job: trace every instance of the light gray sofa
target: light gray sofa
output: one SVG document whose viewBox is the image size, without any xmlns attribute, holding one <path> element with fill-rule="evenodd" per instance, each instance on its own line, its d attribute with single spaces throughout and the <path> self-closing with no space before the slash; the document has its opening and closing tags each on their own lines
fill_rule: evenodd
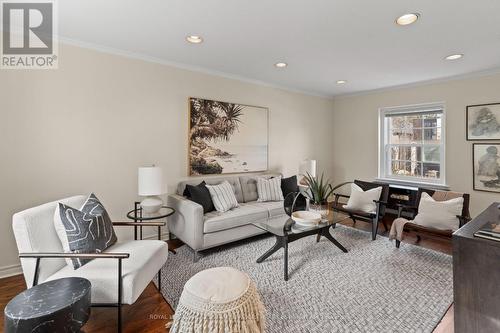
<svg viewBox="0 0 500 333">
<path fill-rule="evenodd" d="M 177 188 L 177 193 L 168 196 L 168 205 L 176 209 L 176 213 L 170 217 L 168 223 L 169 231 L 194 250 L 194 258 L 196 262 L 198 251 L 206 249 L 264 233 L 262 229 L 254 226 L 251 222 L 266 221 L 271 217 L 284 215 L 283 201 L 275 202 L 258 202 L 256 183 L 256 176 L 269 178 L 275 176 L 282 176 L 278 174 L 265 174 L 263 175 L 228 176 L 212 178 L 198 178 L 180 182 Z M 239 206 L 225 213 L 220 213 L 216 211 L 210 212 L 204 215 L 202 206 L 182 196 L 186 184 L 197 185 L 203 180 L 208 184 L 218 184 L 226 180 L 233 186 Z"/>
</svg>

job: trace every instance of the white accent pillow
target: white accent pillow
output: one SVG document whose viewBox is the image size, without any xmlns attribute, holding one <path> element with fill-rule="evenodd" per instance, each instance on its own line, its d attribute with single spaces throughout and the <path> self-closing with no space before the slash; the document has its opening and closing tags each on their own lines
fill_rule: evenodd
<svg viewBox="0 0 500 333">
<path fill-rule="evenodd" d="M 281 187 L 281 176 L 277 177 L 267 179 L 263 177 L 257 177 L 257 184 L 258 200 L 259 202 L 276 201 L 284 201 L 283 193 Z"/>
<path fill-rule="evenodd" d="M 349 199 L 346 205 L 343 205 L 343 208 L 351 210 L 356 210 L 361 211 L 367 213 L 376 213 L 376 204 L 372 201 L 379 200 L 382 192 L 382 187 L 379 187 L 364 191 L 357 185 L 353 183 L 351 186 L 351 194 Z"/>
<path fill-rule="evenodd" d="M 216 185 L 206 185 L 210 193 L 215 209 L 219 212 L 225 212 L 233 208 L 238 207 L 238 204 L 233 187 L 228 181 L 225 181 L 220 184 Z"/>
<path fill-rule="evenodd" d="M 456 216 L 462 213 L 464 199 L 461 197 L 445 201 L 435 201 L 427 192 L 422 192 L 417 215 L 414 220 L 413 223 L 423 226 L 439 229 L 456 231 L 459 227 L 459 220 Z"/>
</svg>

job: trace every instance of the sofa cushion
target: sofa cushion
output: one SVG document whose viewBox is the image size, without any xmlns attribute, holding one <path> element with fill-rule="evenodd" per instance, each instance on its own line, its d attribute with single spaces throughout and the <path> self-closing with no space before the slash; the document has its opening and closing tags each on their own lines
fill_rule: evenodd
<svg viewBox="0 0 500 333">
<path fill-rule="evenodd" d="M 247 203 L 259 208 L 264 209 L 268 212 L 268 217 L 274 217 L 286 214 L 284 208 L 284 203 L 283 201 L 279 201 L 261 202 L 256 201 L 254 202 Z"/>
<path fill-rule="evenodd" d="M 206 186 L 205 180 L 201 182 L 201 183 L 195 186 L 194 185 L 186 184 L 184 194 L 187 194 L 188 199 L 201 205 L 205 214 L 212 211 L 216 209 L 215 208 L 211 196 L 210 192 Z"/>
<path fill-rule="evenodd" d="M 237 207 L 226 212 L 222 213 L 216 211 L 205 214 L 204 219 L 204 233 L 210 233 L 224 230 L 253 223 L 254 222 L 264 220 L 268 218 L 268 211 L 265 207 L 244 203 L 242 203 Z"/>
<path fill-rule="evenodd" d="M 116 243 L 103 252 L 129 253 L 130 257 L 122 260 L 123 291 L 122 296 L 122 302 L 125 304 L 131 304 L 135 302 L 142 292 L 151 281 L 165 263 L 168 256 L 168 246 L 164 241 L 152 240 L 141 240 L 121 243 Z M 49 277 L 46 281 L 67 277 L 80 277 L 88 279 L 92 284 L 91 293 L 92 303 L 113 303 L 117 302 L 117 278 L 117 259 L 94 259 L 85 265 L 75 270 L 69 264 Z"/>
<path fill-rule="evenodd" d="M 225 181 L 227 181 L 233 186 L 235 195 L 238 202 L 244 202 L 243 198 L 242 189 L 240 182 L 239 177 L 231 176 L 224 177 L 215 177 L 205 178 L 204 180 L 207 185 L 216 185 L 220 184 Z M 200 178 L 196 178 L 188 180 L 179 182 L 177 189 L 177 195 L 183 195 L 185 188 L 187 184 L 194 185 L 198 185 L 200 182 Z"/>
<path fill-rule="evenodd" d="M 285 197 L 290 193 L 295 192 L 299 192 L 299 189 L 296 174 L 292 176 L 287 178 L 282 178 L 281 181 L 281 188 L 283 195 L 283 197 Z"/>
<path fill-rule="evenodd" d="M 258 200 L 257 183 L 257 178 L 262 177 L 266 179 L 281 176 L 281 174 L 265 174 L 261 175 L 240 176 L 239 179 L 241 186 L 243 198 L 243 202 L 250 202 Z"/>
<path fill-rule="evenodd" d="M 283 193 L 281 189 L 281 176 L 273 177 L 274 178 L 267 179 L 263 177 L 258 177 L 257 182 L 258 200 L 259 202 L 278 201 L 284 201 Z"/>
</svg>

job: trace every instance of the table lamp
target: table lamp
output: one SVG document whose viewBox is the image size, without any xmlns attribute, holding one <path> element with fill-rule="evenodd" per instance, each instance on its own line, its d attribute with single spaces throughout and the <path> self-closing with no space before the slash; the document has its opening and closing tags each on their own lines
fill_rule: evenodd
<svg viewBox="0 0 500 333">
<path fill-rule="evenodd" d="M 316 160 L 312 160 L 308 159 L 303 161 L 302 161 L 299 166 L 299 176 L 303 176 L 302 177 L 299 182 L 299 185 L 306 185 L 305 177 L 304 176 L 308 174 L 315 179 L 316 175 Z"/>
<path fill-rule="evenodd" d="M 148 167 L 139 167 L 138 172 L 138 195 L 146 197 L 141 201 L 140 205 L 144 212 L 149 214 L 158 212 L 162 206 L 163 202 L 159 195 L 166 193 L 166 189 L 163 184 L 163 178 L 162 169 L 153 165 Z"/>
</svg>

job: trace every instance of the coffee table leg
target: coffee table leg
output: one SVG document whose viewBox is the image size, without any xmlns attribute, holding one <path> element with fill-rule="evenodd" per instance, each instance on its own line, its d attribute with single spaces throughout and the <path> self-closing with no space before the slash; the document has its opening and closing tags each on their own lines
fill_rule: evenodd
<svg viewBox="0 0 500 333">
<path fill-rule="evenodd" d="M 257 259 L 257 263 L 261 263 L 277 251 L 282 247 L 283 247 L 281 237 L 276 236 L 276 242 L 274 246 L 267 251 L 260 257 Z"/>
<path fill-rule="evenodd" d="M 324 228 L 322 234 L 324 236 L 340 249 L 345 253 L 349 252 L 330 234 L 329 229 L 330 228 Z"/>
<path fill-rule="evenodd" d="M 285 238 L 283 246 L 284 248 L 284 280 L 287 281 L 288 281 L 288 242 L 286 238 Z"/>
</svg>

